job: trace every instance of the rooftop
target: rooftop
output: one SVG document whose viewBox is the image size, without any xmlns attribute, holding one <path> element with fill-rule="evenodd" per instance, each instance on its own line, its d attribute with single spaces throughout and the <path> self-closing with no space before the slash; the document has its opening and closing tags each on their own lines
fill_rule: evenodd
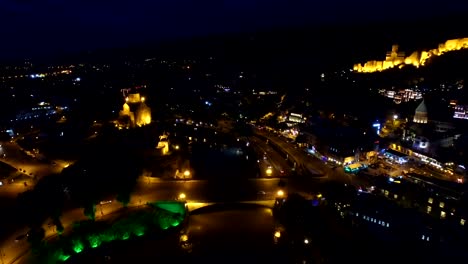
<svg viewBox="0 0 468 264">
<path fill-rule="evenodd" d="M 424 100 L 423 100 L 416 109 L 416 113 L 417 112 L 427 113 L 427 108 L 425 104 Z"/>
</svg>

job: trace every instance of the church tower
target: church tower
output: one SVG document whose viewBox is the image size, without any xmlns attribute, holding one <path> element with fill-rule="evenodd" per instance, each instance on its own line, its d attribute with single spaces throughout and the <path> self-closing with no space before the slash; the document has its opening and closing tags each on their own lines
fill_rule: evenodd
<svg viewBox="0 0 468 264">
<path fill-rule="evenodd" d="M 424 124 L 428 123 L 428 118 L 427 109 L 424 100 L 423 100 L 416 109 L 415 112 L 415 114 L 413 120 L 414 123 L 419 123 Z"/>
</svg>

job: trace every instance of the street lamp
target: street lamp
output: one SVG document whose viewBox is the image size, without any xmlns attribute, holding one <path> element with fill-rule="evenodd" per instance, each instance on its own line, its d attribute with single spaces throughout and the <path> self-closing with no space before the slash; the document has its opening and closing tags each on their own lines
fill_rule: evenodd
<svg viewBox="0 0 468 264">
<path fill-rule="evenodd" d="M 276 238 L 280 238 L 281 236 L 281 232 L 280 231 L 276 231 L 274 234 L 275 239 Z"/>
<path fill-rule="evenodd" d="M 191 173 L 190 172 L 189 170 L 185 170 L 184 173 L 183 172 L 185 178 L 189 177 Z"/>
<path fill-rule="evenodd" d="M 188 240 L 188 235 L 186 234 L 182 234 L 180 237 L 180 241 L 183 242 L 187 242 Z"/>
<path fill-rule="evenodd" d="M 178 197 L 179 200 L 184 201 L 186 198 L 186 194 L 184 193 L 180 193 Z"/>
<path fill-rule="evenodd" d="M 277 245 L 280 241 L 281 235 L 282 237 L 281 230 L 276 230 L 274 233 L 273 237 L 275 245 L 276 243 Z"/>
<path fill-rule="evenodd" d="M 284 195 L 284 191 L 282 190 L 278 190 L 277 193 L 277 197 L 282 198 Z"/>
<path fill-rule="evenodd" d="M 266 173 L 269 177 L 272 173 L 272 170 L 273 169 L 269 168 L 266 170 Z"/>
</svg>

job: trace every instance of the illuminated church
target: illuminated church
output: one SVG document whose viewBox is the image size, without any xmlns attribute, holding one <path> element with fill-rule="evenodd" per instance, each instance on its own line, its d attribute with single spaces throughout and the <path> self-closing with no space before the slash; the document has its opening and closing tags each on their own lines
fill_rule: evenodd
<svg viewBox="0 0 468 264">
<path fill-rule="evenodd" d="M 428 119 L 427 108 L 425 104 L 424 100 L 423 100 L 416 109 L 415 112 L 415 114 L 413 120 L 414 123 L 419 123 L 424 124 L 428 123 Z"/>
<path fill-rule="evenodd" d="M 122 109 L 119 114 L 119 118 L 121 122 L 124 126 L 133 128 L 137 126 L 140 127 L 151 123 L 151 110 L 145 103 L 145 98 L 138 93 L 128 94 L 129 95 L 125 98 L 125 102 Z"/>
</svg>

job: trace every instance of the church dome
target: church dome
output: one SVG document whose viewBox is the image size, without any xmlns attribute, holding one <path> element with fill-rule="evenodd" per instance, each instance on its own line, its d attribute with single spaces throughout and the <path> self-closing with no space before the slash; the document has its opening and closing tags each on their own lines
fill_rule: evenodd
<svg viewBox="0 0 468 264">
<path fill-rule="evenodd" d="M 417 123 L 421 123 L 424 124 L 428 123 L 428 117 L 426 105 L 425 106 L 424 100 L 423 100 L 416 109 L 415 112 L 414 119 L 413 117 L 413 122 Z"/>
<path fill-rule="evenodd" d="M 427 108 L 425 104 L 424 100 L 423 100 L 416 109 L 415 112 L 426 113 L 427 113 Z"/>
</svg>

